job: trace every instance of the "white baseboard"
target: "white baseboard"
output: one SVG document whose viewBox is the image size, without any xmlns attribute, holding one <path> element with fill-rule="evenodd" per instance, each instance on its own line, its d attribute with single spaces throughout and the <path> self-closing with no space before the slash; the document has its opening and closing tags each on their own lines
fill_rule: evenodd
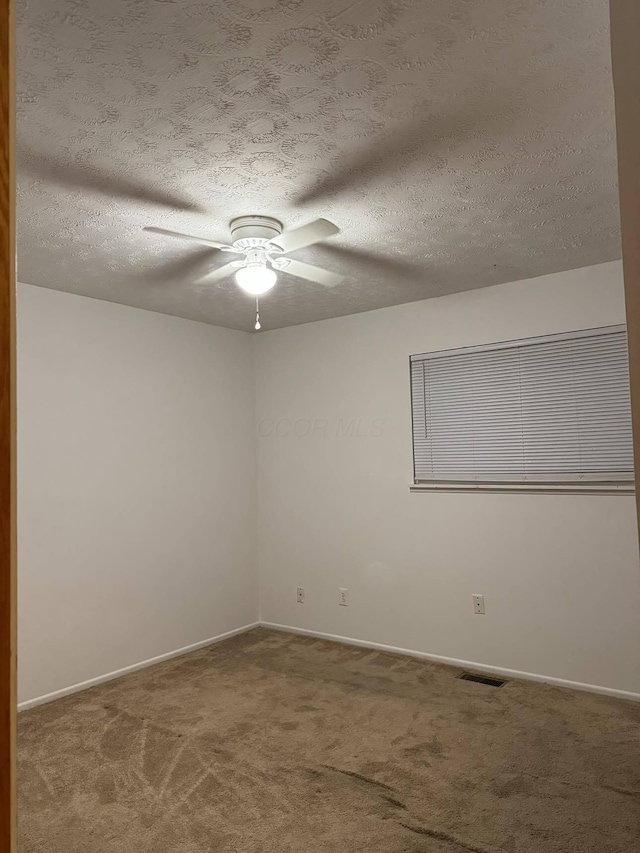
<svg viewBox="0 0 640 853">
<path fill-rule="evenodd" d="M 590 684 L 581 683 L 554 677 L 504 668 L 471 661 L 467 661 L 423 652 L 311 630 L 261 621 L 261 627 L 267 628 L 284 632 L 319 638 L 346 644 L 404 655 L 452 666 L 465 670 L 498 675 L 506 677 L 544 683 L 559 687 L 593 693 L 640 702 L 640 693 L 632 692 Z"/>
<path fill-rule="evenodd" d="M 456 667 L 462 669 L 548 684 L 569 689 L 588 692 L 640 702 L 640 694 L 611 688 L 499 667 L 477 662 L 463 660 L 317 631 L 262 621 L 252 623 L 230 631 L 131 665 L 123 668 L 18 704 L 18 711 L 23 711 L 41 705 L 162 662 L 214 644 L 258 627 L 262 627 L 284 632 L 319 638 L 355 646 L 404 655 Z"/>
<path fill-rule="evenodd" d="M 53 692 L 48 694 L 18 703 L 18 711 L 23 711 L 75 693 L 164 661 L 174 658 L 219 642 L 250 630 L 259 626 L 260 622 L 255 622 L 224 633 L 134 664 L 123 668 Z"/>
</svg>

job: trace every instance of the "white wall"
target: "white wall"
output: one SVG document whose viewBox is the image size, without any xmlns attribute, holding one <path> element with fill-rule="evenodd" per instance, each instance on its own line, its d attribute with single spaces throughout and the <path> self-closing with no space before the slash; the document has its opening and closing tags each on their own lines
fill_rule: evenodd
<svg viewBox="0 0 640 853">
<path fill-rule="evenodd" d="M 412 465 L 408 358 L 410 354 L 624 322 L 621 266 L 618 262 L 261 334 L 255 337 L 258 444 L 259 544 L 262 620 L 555 678 L 640 693 L 640 584 L 634 498 L 629 496 L 578 495 L 409 493 Z M 486 616 L 472 614 L 471 594 L 485 594 Z M 338 607 L 338 587 L 349 588 L 350 606 Z M 306 604 L 296 604 L 297 585 L 306 588 Z"/>
<path fill-rule="evenodd" d="M 18 291 L 19 694 L 23 702 L 254 622 L 258 616 L 255 541 L 255 481 L 252 347 L 249 335 L 163 315 L 21 284 Z"/>
<path fill-rule="evenodd" d="M 21 284 L 18 292 L 19 693 L 24 702 L 250 624 L 258 618 L 254 415 L 258 424 L 258 533 L 262 621 L 640 694 L 640 577 L 632 496 L 409 493 L 412 472 L 408 358 L 411 353 L 624 322 L 620 264 L 614 263 L 254 336 Z M 472 615 L 471 593 L 485 594 L 486 616 Z M 337 606 L 337 589 L 349 588 L 349 607 Z M 306 604 L 294 602 L 298 584 L 306 588 Z"/>
</svg>

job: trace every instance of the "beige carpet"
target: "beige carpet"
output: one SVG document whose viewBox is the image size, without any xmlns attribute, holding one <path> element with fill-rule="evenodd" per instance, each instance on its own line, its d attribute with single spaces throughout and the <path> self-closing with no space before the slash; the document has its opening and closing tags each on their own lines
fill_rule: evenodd
<svg viewBox="0 0 640 853">
<path fill-rule="evenodd" d="M 19 721 L 19 764 L 20 853 L 298 853 L 376 851 L 384 853 L 632 853 L 640 849 L 640 705 L 513 680 L 501 689 L 456 680 L 457 670 L 401 657 L 261 629 L 22 714 Z"/>
</svg>

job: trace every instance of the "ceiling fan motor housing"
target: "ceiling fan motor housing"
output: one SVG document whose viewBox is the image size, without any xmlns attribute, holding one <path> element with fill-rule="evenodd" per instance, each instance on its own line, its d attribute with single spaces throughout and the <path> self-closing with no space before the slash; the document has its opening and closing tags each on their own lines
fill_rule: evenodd
<svg viewBox="0 0 640 853">
<path fill-rule="evenodd" d="M 245 250 L 264 246 L 268 241 L 282 233 L 283 225 L 274 218 L 263 216 L 242 216 L 231 220 L 230 227 L 233 247 Z"/>
</svg>

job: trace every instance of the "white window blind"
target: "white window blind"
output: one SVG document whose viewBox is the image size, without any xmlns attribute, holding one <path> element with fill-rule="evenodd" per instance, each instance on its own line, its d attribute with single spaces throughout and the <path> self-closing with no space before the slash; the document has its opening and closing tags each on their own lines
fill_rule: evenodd
<svg viewBox="0 0 640 853">
<path fill-rule="evenodd" d="M 541 483 L 605 481 L 619 482 L 633 479 L 633 464 L 628 363 L 625 327 L 618 326 L 486 346 L 415 355 L 411 357 L 411 384 L 415 483 L 435 481 L 526 482 Z"/>
</svg>

